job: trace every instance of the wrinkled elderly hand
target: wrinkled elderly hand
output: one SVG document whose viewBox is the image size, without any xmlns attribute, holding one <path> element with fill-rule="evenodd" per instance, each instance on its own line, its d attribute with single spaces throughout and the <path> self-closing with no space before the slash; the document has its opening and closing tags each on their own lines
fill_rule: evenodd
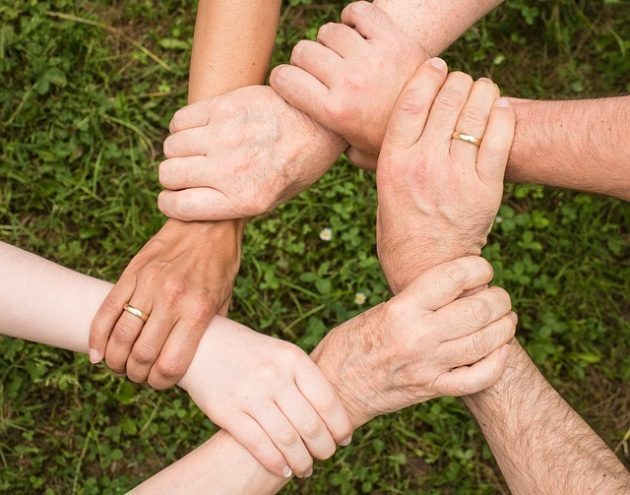
<svg viewBox="0 0 630 495">
<path fill-rule="evenodd" d="M 428 269 L 397 296 L 332 330 L 314 351 L 312 357 L 338 392 L 355 426 L 360 426 L 376 416 L 444 395 L 459 396 L 478 392 L 494 384 L 504 372 L 509 351 L 507 344 L 515 334 L 516 315 L 512 313 L 510 297 L 502 288 L 489 288 L 470 296 L 459 297 L 467 291 L 489 283 L 493 274 L 491 266 L 480 257 L 466 257 Z"/>
<path fill-rule="evenodd" d="M 348 5 L 341 14 L 342 23 L 329 23 L 320 28 L 316 42 L 304 40 L 295 45 L 291 58 L 291 65 L 278 66 L 271 74 L 270 83 L 290 104 L 306 113 L 326 127 L 344 137 L 353 146 L 347 153 L 350 159 L 364 168 L 374 168 L 390 115 L 400 91 L 422 62 L 428 58 L 425 50 L 412 39 L 403 33 L 380 8 L 368 2 L 361 1 Z"/>
<path fill-rule="evenodd" d="M 405 287 L 417 274 L 438 263 L 467 255 L 479 255 L 485 243 L 502 198 L 504 174 L 514 133 L 515 115 L 507 100 L 499 98 L 499 88 L 488 79 L 481 79 L 475 82 L 466 74 L 455 72 L 447 76 L 446 64 L 432 58 L 421 66 L 402 92 L 389 123 L 377 168 L 378 207 L 377 224 L 377 248 L 382 267 L 395 294 Z M 451 137 L 455 130 L 481 139 L 480 147 Z"/>
<path fill-rule="evenodd" d="M 239 268 L 242 231 L 243 225 L 238 222 L 226 222 L 214 224 L 186 223 L 170 220 L 143 248 L 131 261 L 101 306 L 93 321 L 90 334 L 90 360 L 97 362 L 104 358 L 106 362 L 115 372 L 126 373 L 131 380 L 137 383 L 148 382 L 153 388 L 162 389 L 174 385 L 185 372 L 195 353 L 199 341 L 211 319 L 218 313 L 226 314 L 234 281 Z M 149 315 L 147 322 L 122 309 L 127 303 Z"/>
<path fill-rule="evenodd" d="M 158 204 L 161 211 L 169 217 L 184 220 L 218 220 L 250 217 L 265 213 L 308 187 L 324 174 L 342 152 L 345 144 L 341 139 L 286 103 L 272 88 L 265 86 L 254 86 L 236 90 L 224 95 L 187 106 L 176 113 L 171 124 L 172 135 L 164 142 L 164 151 L 167 158 L 160 166 L 160 181 L 167 190 L 160 194 Z"/>
</svg>

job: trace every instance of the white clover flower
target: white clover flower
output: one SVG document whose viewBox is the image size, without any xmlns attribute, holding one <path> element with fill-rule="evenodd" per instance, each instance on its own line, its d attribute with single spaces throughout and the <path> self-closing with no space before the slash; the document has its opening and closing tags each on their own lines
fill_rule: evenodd
<svg viewBox="0 0 630 495">
<path fill-rule="evenodd" d="M 327 242 L 331 240 L 332 238 L 332 230 L 329 228 L 325 228 L 321 230 L 319 235 L 320 239 Z"/>
<path fill-rule="evenodd" d="M 365 294 L 361 292 L 357 292 L 359 293 L 356 293 L 354 301 L 356 305 L 362 305 L 366 302 L 367 298 Z"/>
</svg>

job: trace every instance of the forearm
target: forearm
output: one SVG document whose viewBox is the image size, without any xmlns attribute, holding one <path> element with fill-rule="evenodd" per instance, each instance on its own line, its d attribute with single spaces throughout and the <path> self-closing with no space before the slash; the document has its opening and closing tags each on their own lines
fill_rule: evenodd
<svg viewBox="0 0 630 495">
<path fill-rule="evenodd" d="M 627 142 L 630 131 L 630 96 L 573 101 L 540 101 L 511 99 L 517 116 L 516 134 L 510 157 L 507 176 L 511 181 L 526 182 L 576 189 L 619 197 L 630 201 L 630 147 Z"/>
<path fill-rule="evenodd" d="M 272 51 L 279 17 L 280 0 L 262 0 L 254 2 L 247 0 L 200 0 L 197 14 L 190 71 L 189 92 L 189 103 L 216 96 L 244 86 L 260 84 L 264 81 Z"/>
<path fill-rule="evenodd" d="M 503 2 L 502 0 L 374 0 L 374 4 L 386 12 L 398 27 L 421 44 L 430 56 L 437 56 L 447 48 L 478 20 Z"/>
<path fill-rule="evenodd" d="M 479 423 L 513 494 L 549 493 L 570 495 L 604 493 L 612 495 L 626 493 L 630 490 L 630 476 L 614 454 L 588 425 L 562 398 L 545 379 L 519 344 L 513 343 L 510 363 L 502 378 L 492 387 L 478 394 L 465 398 L 465 402 Z"/>
<path fill-rule="evenodd" d="M 4 243 L 0 242 L 0 334 L 83 353 L 87 353 L 90 323 L 100 304 L 111 288 L 111 284 L 73 271 Z M 137 493 L 156 493 L 155 487 L 160 486 L 164 493 L 171 493 L 185 485 L 187 493 L 274 493 L 287 481 L 270 474 L 242 447 L 228 433 L 219 433 L 201 447 L 138 488 Z M 213 328 L 217 330 L 229 321 L 216 316 L 201 342 L 200 349 L 208 344 Z M 190 388 L 191 376 L 186 373 L 179 385 Z M 188 477 L 187 473 L 201 471 L 199 477 Z M 196 356 L 189 369 L 196 369 Z"/>
</svg>

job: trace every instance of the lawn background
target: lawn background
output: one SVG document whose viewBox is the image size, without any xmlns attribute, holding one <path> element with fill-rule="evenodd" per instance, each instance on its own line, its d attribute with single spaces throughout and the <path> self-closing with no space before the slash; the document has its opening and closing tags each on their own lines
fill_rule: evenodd
<svg viewBox="0 0 630 495">
<path fill-rule="evenodd" d="M 85 273 L 114 281 L 129 260 L 164 221 L 154 205 L 159 188 L 155 174 L 169 120 L 175 110 L 185 103 L 195 1 L 0 1 L 0 239 Z M 507 185 L 504 202 L 485 254 L 496 268 L 496 282 L 509 290 L 520 317 L 519 336 L 543 372 L 629 466 L 630 462 L 630 279 L 629 242 L 630 207 L 621 201 L 539 187 Z M 102 367 L 94 367 L 82 356 L 5 338 L 0 340 L 0 494 L 120 494 L 202 442 L 214 428 L 179 389 L 159 394 L 117 378 Z M 327 329 L 389 296 L 374 250 L 375 189 L 372 175 L 350 168 L 343 159 L 316 186 L 268 216 L 249 223 L 231 316 L 251 327 L 312 348 Z M 627 1 L 511 0 L 469 31 L 445 56 L 451 67 L 494 79 L 508 95 L 561 99 L 613 95 L 630 92 L 630 6 Z M 508 493 L 480 432 L 459 400 L 441 399 L 371 422 L 356 434 L 352 445 L 317 467 L 311 480 L 290 483 L 283 493 L 468 494 Z M 313 38 L 322 22 L 337 19 L 344 2 L 292 0 L 284 2 L 274 64 L 287 60 L 292 46 L 303 37 Z M 333 240 L 324 243 L 318 235 L 322 228 L 332 228 Z M 354 302 L 357 291 L 369 296 L 363 307 Z"/>
</svg>

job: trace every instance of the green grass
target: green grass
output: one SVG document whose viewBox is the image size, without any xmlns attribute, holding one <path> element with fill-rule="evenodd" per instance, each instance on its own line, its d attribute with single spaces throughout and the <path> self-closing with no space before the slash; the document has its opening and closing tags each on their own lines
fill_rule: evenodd
<svg viewBox="0 0 630 495">
<path fill-rule="evenodd" d="M 147 2 L 46 0 L 0 1 L 0 238 L 77 270 L 113 281 L 144 242 L 164 222 L 154 204 L 158 191 L 156 169 L 169 118 L 184 102 L 195 2 Z M 504 204 L 485 254 L 496 267 L 497 281 L 508 289 L 521 316 L 519 335 L 544 373 L 629 466 L 630 398 L 630 268 L 628 242 L 629 206 L 619 201 L 539 187 L 507 185 Z M 0 339 L 0 493 L 101 494 L 121 493 L 202 442 L 214 429 L 182 391 L 156 392 L 130 384 L 72 354 L 9 339 Z M 248 227 L 242 268 L 235 292 L 232 316 L 256 329 L 312 347 L 330 327 L 389 296 L 374 254 L 374 178 L 341 162 L 316 187 Z M 495 78 L 506 94 L 542 98 L 573 98 L 630 92 L 630 12 L 624 0 L 512 0 L 475 27 L 444 55 L 452 67 Z M 508 493 L 481 434 L 460 401 L 444 398 L 374 421 L 355 434 L 353 445 L 317 467 L 311 480 L 291 483 L 285 493 L 466 494 Z M 336 18 L 344 2 L 293 0 L 285 3 L 274 63 L 287 60 L 292 45 L 303 36 L 313 36 L 322 22 Z M 334 231 L 331 242 L 322 242 L 317 234 L 326 226 Z M 356 292 L 366 293 L 369 301 L 360 308 L 354 301 Z"/>
</svg>

